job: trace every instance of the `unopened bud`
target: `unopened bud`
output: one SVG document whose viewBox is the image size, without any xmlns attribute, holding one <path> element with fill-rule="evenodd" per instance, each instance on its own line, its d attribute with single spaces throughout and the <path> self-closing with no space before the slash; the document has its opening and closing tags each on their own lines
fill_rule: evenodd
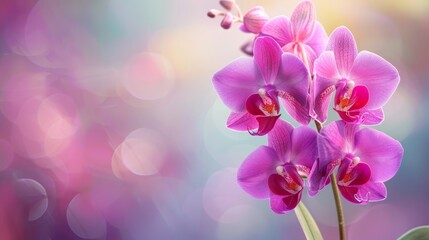
<svg viewBox="0 0 429 240">
<path fill-rule="evenodd" d="M 233 15 L 230 13 L 226 13 L 222 21 L 221 22 L 221 27 L 225 29 L 229 29 L 232 26 L 234 19 Z"/>
<path fill-rule="evenodd" d="M 207 16 L 211 18 L 214 18 L 219 15 L 223 15 L 223 12 L 220 11 L 215 9 L 212 9 L 208 11 Z"/>
<path fill-rule="evenodd" d="M 216 17 L 215 13 L 211 10 L 207 12 L 207 16 L 211 18 L 215 18 Z"/>
<path fill-rule="evenodd" d="M 254 40 L 252 40 L 254 39 L 250 40 L 243 44 L 240 48 L 242 52 L 250 56 L 253 56 L 253 48 Z"/>
<path fill-rule="evenodd" d="M 229 11 L 231 11 L 234 5 L 235 5 L 235 1 L 233 0 L 220 0 L 219 2 L 221 6 L 225 9 Z"/>
<path fill-rule="evenodd" d="M 257 34 L 260 33 L 260 32 L 262 28 L 269 19 L 268 15 L 267 14 L 264 10 L 263 8 L 258 6 L 251 9 L 244 15 L 243 20 L 243 25 L 242 30 L 250 32 Z"/>
</svg>

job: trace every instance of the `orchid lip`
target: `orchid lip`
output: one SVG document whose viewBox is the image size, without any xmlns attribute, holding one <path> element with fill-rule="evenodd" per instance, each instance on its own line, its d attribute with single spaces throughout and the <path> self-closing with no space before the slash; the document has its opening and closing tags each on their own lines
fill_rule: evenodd
<svg viewBox="0 0 429 240">
<path fill-rule="evenodd" d="M 355 82 L 353 81 L 347 81 L 346 87 L 345 85 L 344 88 L 346 88 L 346 91 L 338 96 L 337 103 L 335 106 L 335 110 L 342 111 L 347 111 L 352 107 L 354 103 L 350 101 L 353 89 L 355 86 Z M 339 91 L 343 91 L 343 89 L 339 89 Z"/>
<path fill-rule="evenodd" d="M 260 88 L 256 94 L 251 95 L 246 102 L 246 107 L 248 112 L 253 115 L 259 116 L 263 115 L 264 116 L 279 116 L 279 111 L 280 109 L 277 98 L 277 91 L 274 89 L 269 87 L 267 88 Z"/>
<path fill-rule="evenodd" d="M 359 110 L 363 108 L 367 105 L 370 98 L 369 91 L 367 87 L 363 85 L 356 85 L 354 81 L 343 80 L 338 83 L 336 87 L 337 91 L 335 98 L 335 110 L 339 112 L 345 112 L 348 118 L 354 118 L 359 115 L 360 111 Z M 349 112 L 353 112 L 353 114 L 349 114 Z"/>
<path fill-rule="evenodd" d="M 362 185 L 366 183 L 370 180 L 371 173 L 371 169 L 368 165 L 364 163 L 360 163 L 360 158 L 358 157 L 351 157 L 353 158 L 349 158 L 342 163 L 346 165 L 344 165 L 340 166 L 339 171 L 344 173 L 339 173 L 339 177 L 341 177 L 338 182 L 338 185 L 346 187 L 350 185 L 354 186 L 358 185 Z"/>
<path fill-rule="evenodd" d="M 303 188 L 299 183 L 295 182 L 293 178 L 289 175 L 282 165 L 280 165 L 276 167 L 276 171 L 279 176 L 283 177 L 283 180 L 288 184 L 284 187 L 286 187 L 285 191 L 286 190 L 292 194 L 295 194 L 301 191 Z"/>
</svg>

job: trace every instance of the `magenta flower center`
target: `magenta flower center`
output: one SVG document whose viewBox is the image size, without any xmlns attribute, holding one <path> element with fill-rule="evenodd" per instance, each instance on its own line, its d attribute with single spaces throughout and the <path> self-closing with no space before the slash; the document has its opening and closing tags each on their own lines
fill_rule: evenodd
<svg viewBox="0 0 429 240">
<path fill-rule="evenodd" d="M 362 185 L 368 182 L 370 178 L 371 174 L 371 170 L 369 166 L 367 164 L 360 162 L 360 158 L 358 157 L 354 157 L 351 159 L 346 160 L 340 165 L 339 169 L 339 173 L 338 178 L 339 178 L 338 185 L 343 186 L 353 186 Z"/>
<path fill-rule="evenodd" d="M 246 102 L 246 108 L 249 113 L 253 115 L 259 116 L 263 115 L 264 116 L 278 116 L 279 114 L 280 106 L 277 97 L 277 92 L 275 89 L 271 89 L 267 90 L 263 88 L 259 89 L 258 94 L 254 94 L 249 97 Z"/>
<path fill-rule="evenodd" d="M 355 82 L 350 80 L 342 80 L 337 83 L 336 88 L 337 89 L 335 99 L 335 110 L 344 112 L 356 110 L 363 108 L 368 102 L 369 98 L 369 94 L 368 89 L 364 86 L 360 85 L 355 87 Z"/>
<path fill-rule="evenodd" d="M 277 174 L 272 174 L 269 178 L 268 184 L 271 191 L 273 193 L 277 195 L 292 195 L 296 194 L 302 190 L 303 189 L 302 184 L 297 178 L 300 175 L 296 176 L 292 176 L 289 172 L 285 170 L 283 166 L 279 166 L 276 168 Z"/>
</svg>

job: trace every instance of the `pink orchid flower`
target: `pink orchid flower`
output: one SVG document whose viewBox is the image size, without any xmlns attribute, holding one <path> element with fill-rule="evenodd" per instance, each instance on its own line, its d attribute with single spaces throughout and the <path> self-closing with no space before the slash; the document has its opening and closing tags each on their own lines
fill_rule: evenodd
<svg viewBox="0 0 429 240">
<path fill-rule="evenodd" d="M 318 137 L 318 144 L 319 158 L 313 167 L 309 180 L 310 195 L 314 195 L 329 182 L 329 176 L 337 165 L 338 166 L 337 183 L 340 191 L 344 198 L 353 203 L 358 204 L 365 204 L 368 202 L 384 200 L 388 196 L 384 182 L 392 178 L 398 170 L 403 156 L 403 149 L 400 142 L 381 132 L 373 129 L 367 128 L 359 129 L 359 124 L 348 124 L 343 121 L 335 121 L 323 128 Z"/>
<path fill-rule="evenodd" d="M 302 1 L 295 9 L 292 14 L 290 20 L 285 16 L 276 17 L 267 22 L 261 30 L 261 35 L 272 36 L 282 47 L 283 51 L 292 53 L 300 58 L 306 65 L 310 72 L 313 68 L 313 63 L 318 56 L 325 50 L 328 37 L 324 29 L 320 23 L 316 21 L 316 13 L 314 5 L 311 1 Z"/>
<path fill-rule="evenodd" d="M 303 124 L 308 124 L 310 119 L 306 105 L 308 96 L 307 92 L 308 80 L 308 74 L 303 62 L 293 55 L 287 53 L 283 53 L 279 45 L 271 37 L 261 37 L 256 39 L 254 47 L 254 58 L 242 57 L 237 59 L 215 74 L 213 78 L 213 84 L 219 96 L 223 102 L 232 112 L 227 121 L 227 126 L 232 129 L 240 131 L 248 131 L 256 135 L 263 135 L 268 133 L 273 127 L 280 115 L 279 97 L 282 104 L 290 115 L 299 122 Z"/>
<path fill-rule="evenodd" d="M 304 187 L 304 183 L 301 176 L 309 176 L 313 164 L 317 157 L 317 133 L 312 129 L 307 126 L 301 126 L 295 129 L 287 122 L 280 120 L 268 135 L 268 146 L 261 146 L 249 155 L 242 164 L 238 171 L 237 180 L 242 189 L 255 198 L 262 199 L 270 198 L 270 204 L 273 211 L 280 214 L 294 209 L 300 201 L 302 193 Z"/>
<path fill-rule="evenodd" d="M 331 94 L 336 90 L 334 104 L 334 108 L 345 122 L 358 123 L 366 125 L 375 125 L 380 123 L 384 118 L 382 108 L 395 91 L 399 83 L 400 79 L 399 74 L 395 67 L 381 57 L 371 52 L 363 51 L 358 53 L 357 47 L 352 33 L 345 27 L 339 27 L 331 34 L 327 49 L 315 62 L 315 74 L 316 72 L 315 87 L 314 110 L 317 115 L 316 119 L 322 123 L 326 121 Z"/>
</svg>

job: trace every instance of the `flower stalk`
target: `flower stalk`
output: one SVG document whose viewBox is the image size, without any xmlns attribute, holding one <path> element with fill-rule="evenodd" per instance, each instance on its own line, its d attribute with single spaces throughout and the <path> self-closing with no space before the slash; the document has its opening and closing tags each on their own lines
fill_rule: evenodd
<svg viewBox="0 0 429 240">
<path fill-rule="evenodd" d="M 330 176 L 331 184 L 333 192 L 336 208 L 338 225 L 339 229 L 339 234 L 340 240 L 345 240 L 345 224 L 343 210 L 338 187 L 336 177 L 334 171 Z M 323 125 L 319 122 L 315 120 L 314 122 L 319 133 L 323 127 Z"/>
<path fill-rule="evenodd" d="M 335 173 L 333 172 L 330 176 L 331 184 L 333 192 L 336 207 L 339 232 L 340 240 L 344 240 L 346 239 L 345 234 L 345 224 L 344 219 L 343 210 L 340 197 L 339 190 L 337 184 Z"/>
</svg>

